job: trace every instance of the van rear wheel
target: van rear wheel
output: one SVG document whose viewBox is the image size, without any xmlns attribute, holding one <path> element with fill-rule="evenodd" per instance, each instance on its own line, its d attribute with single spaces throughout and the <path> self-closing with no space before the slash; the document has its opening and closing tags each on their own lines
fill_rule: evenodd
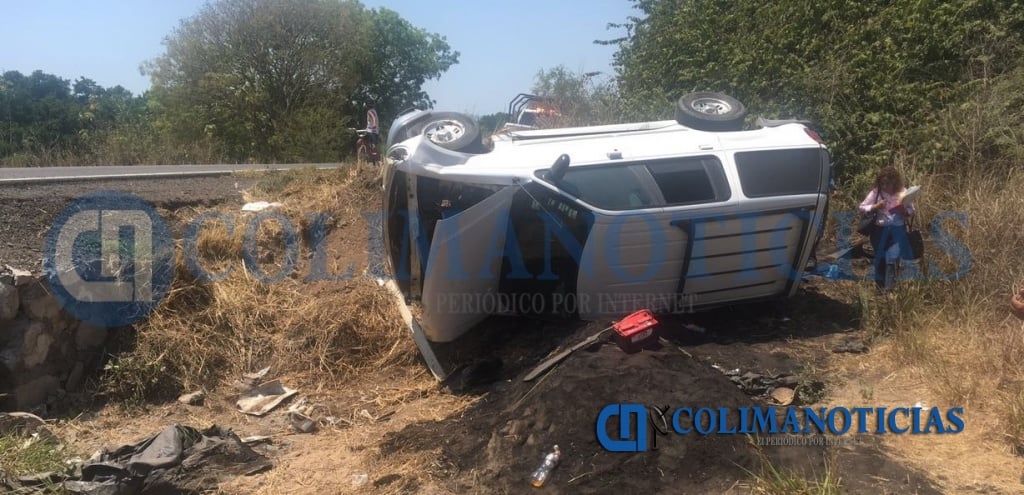
<svg viewBox="0 0 1024 495">
<path fill-rule="evenodd" d="M 675 109 L 675 120 L 680 124 L 694 129 L 708 131 L 737 131 L 742 129 L 747 112 L 745 106 L 738 100 L 722 93 L 706 92 L 698 92 L 685 95 L 678 100 Z"/>
</svg>

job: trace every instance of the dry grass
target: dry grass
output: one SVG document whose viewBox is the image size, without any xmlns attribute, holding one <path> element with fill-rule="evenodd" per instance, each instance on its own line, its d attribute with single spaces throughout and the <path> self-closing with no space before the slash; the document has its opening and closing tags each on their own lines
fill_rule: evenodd
<svg viewBox="0 0 1024 495">
<path fill-rule="evenodd" d="M 212 388 L 269 365 L 275 376 L 288 375 L 294 382 L 314 387 L 335 384 L 363 370 L 379 371 L 414 362 L 416 353 L 390 296 L 368 277 L 364 277 L 365 253 L 344 260 L 349 245 L 365 249 L 367 228 L 359 212 L 374 207 L 379 187 L 375 181 L 341 170 L 320 172 L 307 170 L 271 175 L 255 190 L 254 198 L 283 202 L 277 213 L 293 225 L 302 242 L 294 272 L 279 282 L 264 282 L 242 262 L 246 218 L 238 211 L 220 211 L 234 223 L 233 233 L 220 221 L 209 220 L 199 231 L 196 244 L 200 266 L 209 274 L 231 273 L 215 283 L 196 280 L 179 248 L 175 283 L 160 307 L 136 328 L 135 347 L 108 365 L 105 390 L 113 398 L 133 403 L 170 397 L 184 389 Z M 327 267 L 331 276 L 342 274 L 346 265 L 356 266 L 353 280 L 306 281 L 310 268 L 310 212 L 328 214 Z M 284 230 L 278 221 L 265 221 L 257 232 L 254 256 L 265 276 L 275 276 L 285 263 Z M 188 222 L 200 212 L 178 212 L 177 220 Z M 345 226 L 344 232 L 333 232 L 340 226 Z"/>
<path fill-rule="evenodd" d="M 16 477 L 46 472 L 60 472 L 68 469 L 65 460 L 73 456 L 63 448 L 63 446 L 35 436 L 9 435 L 1 435 L 0 440 L 0 476 L 7 475 Z"/>
<path fill-rule="evenodd" d="M 834 451 L 828 451 L 823 460 L 823 472 L 809 476 L 805 474 L 777 468 L 771 461 L 761 447 L 757 445 L 753 438 L 749 438 L 751 444 L 757 453 L 761 469 L 756 473 L 746 470 L 750 480 L 744 485 L 752 495 L 839 495 L 845 493 L 841 479 L 836 470 L 837 461 Z"/>
<path fill-rule="evenodd" d="M 949 116 L 947 132 L 958 144 L 945 155 L 945 162 L 897 153 L 894 163 L 911 184 L 922 184 L 924 194 L 919 204 L 919 225 L 928 240 L 923 269 L 924 279 L 901 282 L 891 299 L 879 296 L 870 282 L 849 285 L 860 309 L 862 329 L 877 349 L 872 360 L 846 362 L 851 383 L 842 393 L 841 401 L 865 400 L 879 406 L 907 406 L 920 399 L 930 407 L 965 407 L 965 433 L 941 438 L 894 438 L 886 441 L 897 453 L 927 473 L 944 475 L 943 489 L 952 492 L 971 489 L 971 481 L 987 480 L 1012 492 L 1019 489 L 1020 454 L 1024 453 L 1024 323 L 1012 316 L 1008 302 L 1015 288 L 1024 283 L 1024 232 L 1019 223 L 1024 213 L 1024 164 L 1021 160 L 1022 141 L 1016 109 L 989 104 L 1003 99 L 984 89 L 974 104 L 965 106 L 959 114 Z M 837 198 L 846 210 L 852 210 L 871 187 L 871 173 L 850 179 Z M 931 229 L 934 225 L 947 235 L 945 244 Z M 863 381 L 865 375 L 880 379 Z M 961 270 L 962 277 L 951 276 Z"/>
<path fill-rule="evenodd" d="M 1010 163 L 985 169 L 980 166 L 966 168 L 960 175 L 927 174 L 909 158 L 898 162 L 912 183 L 925 184 L 926 195 L 918 215 L 928 223 L 939 217 L 941 211 L 964 212 L 967 224 L 948 216 L 941 226 L 951 239 L 965 247 L 967 255 L 957 253 L 956 244 L 932 245 L 926 255 L 925 280 L 902 282 L 892 300 L 880 298 L 868 284 L 862 285 L 859 296 L 863 327 L 870 338 L 892 342 L 886 348 L 888 364 L 910 372 L 920 379 L 937 403 L 970 407 L 976 418 L 987 417 L 997 418 L 1001 430 L 997 436 L 1005 438 L 1017 451 L 1024 447 L 1024 325 L 1011 315 L 1008 302 L 1015 286 L 1024 280 L 1024 231 L 1018 223 L 1024 211 L 1024 169 Z M 958 270 L 966 272 L 962 278 L 951 277 Z"/>
</svg>

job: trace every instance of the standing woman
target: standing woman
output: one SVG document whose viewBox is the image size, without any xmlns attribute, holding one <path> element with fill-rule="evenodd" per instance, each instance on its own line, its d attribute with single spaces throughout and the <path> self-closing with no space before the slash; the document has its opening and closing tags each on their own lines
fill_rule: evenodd
<svg viewBox="0 0 1024 495">
<path fill-rule="evenodd" d="M 900 194 L 905 190 L 903 178 L 894 167 L 889 166 L 881 170 L 876 179 L 874 189 L 866 196 L 859 209 L 864 215 L 874 215 L 874 227 L 871 231 L 870 240 L 874 250 L 874 276 L 877 287 L 886 290 L 890 289 L 894 282 L 901 256 L 900 245 L 906 245 L 906 233 L 905 220 L 916 214 L 913 204 L 901 205 Z"/>
</svg>

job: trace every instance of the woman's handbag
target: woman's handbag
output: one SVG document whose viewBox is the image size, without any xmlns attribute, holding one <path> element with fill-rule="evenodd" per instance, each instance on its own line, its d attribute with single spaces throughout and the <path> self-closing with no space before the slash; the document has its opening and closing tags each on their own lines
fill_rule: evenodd
<svg viewBox="0 0 1024 495">
<path fill-rule="evenodd" d="M 912 257 L 911 260 L 918 260 L 923 256 L 924 248 L 924 243 L 922 233 L 913 224 L 914 219 L 912 216 L 907 224 L 907 237 Z"/>
<path fill-rule="evenodd" d="M 857 228 L 857 232 L 862 235 L 866 236 L 870 236 L 875 227 L 876 216 L 873 212 L 863 214 L 860 220 Z"/>
</svg>

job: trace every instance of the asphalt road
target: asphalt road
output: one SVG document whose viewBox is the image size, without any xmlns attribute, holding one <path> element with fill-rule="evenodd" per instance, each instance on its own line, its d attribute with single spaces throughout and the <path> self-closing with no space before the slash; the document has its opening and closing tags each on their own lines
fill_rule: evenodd
<svg viewBox="0 0 1024 495">
<path fill-rule="evenodd" d="M 250 189 L 257 179 L 226 175 L 201 174 L 190 176 L 119 176 L 115 178 L 101 179 L 99 175 L 92 176 L 90 180 L 37 179 L 18 182 L 0 182 L 0 265 L 9 264 L 18 268 L 37 271 L 41 268 L 46 237 L 57 215 L 77 198 L 90 193 L 111 190 L 133 194 L 150 203 L 153 207 L 171 212 L 184 208 L 208 208 L 220 205 L 233 205 L 239 207 L 244 204 L 243 191 Z M 272 196 L 253 199 L 272 201 L 278 199 Z M 137 168 L 133 167 L 103 167 L 109 169 Z M 85 171 L 84 166 L 73 171 Z"/>
<path fill-rule="evenodd" d="M 319 168 L 334 168 L 339 164 L 306 164 L 251 164 L 215 165 L 156 165 L 110 166 L 55 167 L 0 168 L 0 184 L 15 184 L 70 181 L 136 178 L 165 178 L 227 175 L 237 171 L 274 170 L 281 170 L 312 167 Z"/>
</svg>

